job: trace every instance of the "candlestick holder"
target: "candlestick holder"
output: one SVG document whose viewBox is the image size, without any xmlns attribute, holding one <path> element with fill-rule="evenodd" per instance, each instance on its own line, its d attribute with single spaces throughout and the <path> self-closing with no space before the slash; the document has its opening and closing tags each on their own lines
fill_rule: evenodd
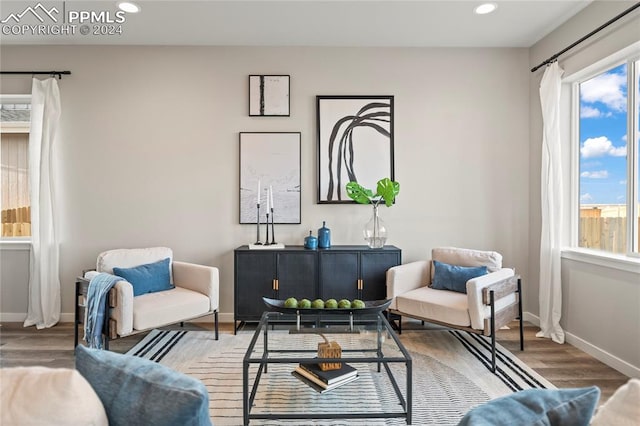
<svg viewBox="0 0 640 426">
<path fill-rule="evenodd" d="M 271 209 L 271 217 L 272 235 L 272 239 L 271 243 L 272 245 L 277 244 L 275 240 L 275 236 L 274 219 L 274 212 L 272 207 Z M 268 237 L 267 238 L 268 240 Z"/>
<path fill-rule="evenodd" d="M 266 217 L 266 239 L 264 245 L 268 245 L 272 244 L 269 242 L 269 219 L 270 213 L 269 215 L 269 210 L 267 210 Z"/>
<path fill-rule="evenodd" d="M 258 245 L 263 245 L 260 235 L 260 203 L 257 203 L 257 221 L 256 219 L 257 225 L 257 238 L 255 243 L 253 244 Z"/>
</svg>

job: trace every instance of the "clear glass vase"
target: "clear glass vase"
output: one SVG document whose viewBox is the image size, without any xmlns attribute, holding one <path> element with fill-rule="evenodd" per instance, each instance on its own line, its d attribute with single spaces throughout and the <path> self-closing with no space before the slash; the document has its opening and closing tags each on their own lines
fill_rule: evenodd
<svg viewBox="0 0 640 426">
<path fill-rule="evenodd" d="M 373 213 L 372 217 L 366 224 L 363 230 L 364 238 L 367 242 L 370 248 L 382 248 L 386 242 L 387 236 L 387 231 L 383 221 L 380 219 L 378 211 L 378 205 L 373 205 Z"/>
</svg>

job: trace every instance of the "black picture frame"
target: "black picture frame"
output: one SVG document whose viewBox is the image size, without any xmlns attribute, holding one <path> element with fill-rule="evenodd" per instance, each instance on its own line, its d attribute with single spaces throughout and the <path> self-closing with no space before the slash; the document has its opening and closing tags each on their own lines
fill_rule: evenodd
<svg viewBox="0 0 640 426">
<path fill-rule="evenodd" d="M 317 123 L 317 204 L 339 204 L 356 203 L 346 195 L 345 184 L 352 180 L 356 181 L 365 187 L 375 191 L 378 180 L 387 177 L 394 181 L 394 95 L 334 96 L 318 95 L 316 99 Z"/>
<path fill-rule="evenodd" d="M 290 117 L 290 75 L 259 75 L 249 75 L 249 116 L 254 117 Z"/>
<path fill-rule="evenodd" d="M 275 205 L 273 213 L 274 224 L 301 224 L 301 132 L 239 132 L 239 224 L 256 224 L 257 206 L 257 187 L 260 180 L 261 193 L 260 198 L 261 202 L 260 219 L 261 223 L 266 223 L 266 203 L 267 189 L 271 186 L 273 190 L 273 201 Z"/>
</svg>

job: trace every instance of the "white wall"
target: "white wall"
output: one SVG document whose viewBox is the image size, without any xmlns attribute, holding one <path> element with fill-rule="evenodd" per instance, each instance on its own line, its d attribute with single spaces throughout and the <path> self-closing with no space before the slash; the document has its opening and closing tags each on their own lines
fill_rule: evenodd
<svg viewBox="0 0 640 426">
<path fill-rule="evenodd" d="M 563 305 L 561 324 L 567 333 L 567 341 L 590 353 L 626 374 L 640 377 L 640 277 L 638 273 L 624 271 L 574 260 L 562 259 Z M 529 282 L 525 301 L 533 301 L 537 304 L 539 274 L 540 204 L 540 179 L 542 124 L 538 90 L 540 81 L 545 67 L 530 75 L 530 125 L 531 129 L 530 162 L 530 204 L 531 208 Z M 597 0 L 564 25 L 530 48 L 530 66 L 535 66 L 635 3 L 627 1 L 604 2 Z M 640 16 L 637 11 L 629 15 L 580 46 L 561 57 L 559 63 L 568 76 L 640 40 Z M 538 306 L 528 302 L 525 309 L 537 317 L 539 310 Z"/>
<path fill-rule="evenodd" d="M 0 248 L 0 321 L 23 321 L 26 317 L 28 301 L 29 264 L 30 258 L 29 247 L 21 244 Z"/>
<path fill-rule="evenodd" d="M 381 211 L 390 231 L 390 243 L 402 247 L 404 262 L 427 258 L 432 247 L 446 245 L 498 250 L 528 281 L 529 190 L 528 157 L 529 132 L 528 51 L 524 49 L 317 48 L 1 46 L 2 69 L 70 69 L 73 74 L 60 80 L 63 114 L 58 193 L 61 224 L 62 313 L 73 313 L 73 277 L 94 264 L 97 252 L 110 248 L 161 245 L 173 247 L 177 259 L 221 267 L 221 313 L 233 313 L 233 249 L 255 239 L 255 226 L 238 225 L 238 131 L 302 131 L 302 225 L 276 226 L 277 239 L 287 244 L 301 244 L 309 229 L 317 230 L 325 219 L 332 232 L 332 244 L 361 244 L 361 229 L 370 216 L 370 207 L 359 205 L 316 205 L 316 95 L 395 95 L 395 170 L 401 189 L 396 206 Z M 248 118 L 248 74 L 291 74 L 291 118 Z M 3 292 L 3 299 L 2 314 L 24 312 L 26 292 Z M 29 93 L 29 77 L 2 77 L 3 93 Z M 2 287 L 24 286 L 24 279 L 9 279 L 3 274 Z M 24 265 L 3 263 L 3 267 L 24 269 Z"/>
</svg>

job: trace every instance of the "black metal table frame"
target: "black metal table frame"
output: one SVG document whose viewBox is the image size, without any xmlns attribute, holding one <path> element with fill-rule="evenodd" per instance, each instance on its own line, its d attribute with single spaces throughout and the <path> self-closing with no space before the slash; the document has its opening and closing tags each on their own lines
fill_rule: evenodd
<svg viewBox="0 0 640 426">
<path fill-rule="evenodd" d="M 251 419 L 283 420 L 300 419 L 351 419 L 374 418 L 405 418 L 407 423 L 411 425 L 412 399 L 412 361 L 411 357 L 400 341 L 382 312 L 376 313 L 377 325 L 377 348 L 349 349 L 342 349 L 342 362 L 365 363 L 376 363 L 379 374 L 383 366 L 404 411 L 395 413 L 316 413 L 312 414 L 300 413 L 276 413 L 250 414 L 263 372 L 267 374 L 268 364 L 297 364 L 303 362 L 332 362 L 335 358 L 317 358 L 317 350 L 299 349 L 292 349 L 286 350 L 268 349 L 269 319 L 283 315 L 282 313 L 268 311 L 263 313 L 261 320 L 253 336 L 243 360 L 243 423 L 248 426 Z M 383 329 L 391 336 L 401 352 L 403 357 L 385 357 L 382 350 L 382 335 Z M 389 366 L 390 363 L 404 363 L 406 368 L 406 400 Z M 251 358 L 260 334 L 263 334 L 264 346 L 261 358 Z M 259 364 L 251 391 L 249 393 L 249 369 L 251 364 Z M 273 357 L 269 358 L 269 354 L 300 353 L 310 353 L 310 357 Z M 362 353 L 373 352 L 376 356 L 366 357 L 349 357 L 349 352 L 355 352 Z M 350 327 L 353 328 L 353 318 L 350 318 Z M 315 333 L 323 333 L 322 329 L 316 329 Z M 298 323 L 301 314 L 297 313 Z"/>
</svg>

